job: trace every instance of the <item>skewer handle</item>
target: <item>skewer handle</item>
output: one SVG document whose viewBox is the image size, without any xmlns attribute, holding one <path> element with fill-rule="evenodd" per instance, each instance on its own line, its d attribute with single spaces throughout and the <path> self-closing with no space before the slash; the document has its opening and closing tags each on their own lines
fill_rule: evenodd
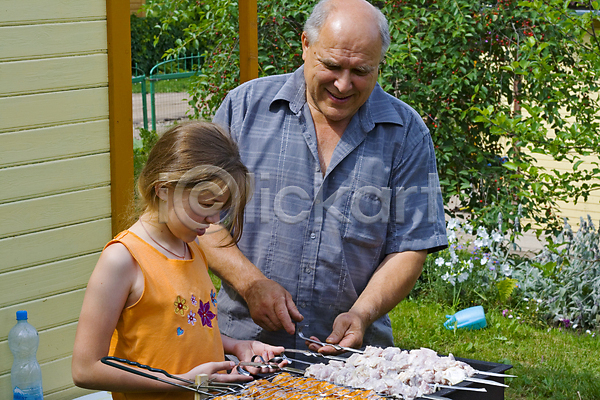
<svg viewBox="0 0 600 400">
<path fill-rule="evenodd" d="M 198 386 L 203 386 L 207 385 L 208 381 L 208 375 L 206 374 L 200 374 L 195 377 L 195 384 L 198 388 Z M 207 398 L 207 395 L 204 393 L 196 392 L 194 396 L 194 400 L 202 400 Z"/>
</svg>

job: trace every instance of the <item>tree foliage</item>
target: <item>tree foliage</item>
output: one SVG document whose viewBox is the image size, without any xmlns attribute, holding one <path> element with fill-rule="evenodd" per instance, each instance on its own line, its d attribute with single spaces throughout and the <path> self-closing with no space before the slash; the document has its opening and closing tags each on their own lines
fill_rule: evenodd
<svg viewBox="0 0 600 400">
<path fill-rule="evenodd" d="M 515 219 L 529 221 L 521 228 L 527 230 L 534 226 L 548 231 L 561 227 L 557 204 L 559 200 L 575 202 L 587 199 L 589 192 L 600 187 L 598 163 L 587 169 L 582 168 L 583 156 L 599 156 L 599 99 L 600 46 L 592 13 L 577 14 L 567 7 L 569 3 L 556 0 L 473 0 L 387 0 L 374 2 L 389 19 L 392 43 L 380 71 L 379 82 L 384 89 L 414 107 L 423 117 L 431 132 L 437 151 L 438 168 L 445 202 L 454 201 L 448 212 L 453 215 L 466 214 L 477 224 L 495 226 L 499 212 L 513 223 Z M 176 22 L 190 22 L 175 47 L 166 56 L 173 57 L 206 41 L 204 72 L 190 88 L 199 117 L 210 118 L 228 91 L 239 84 L 238 40 L 238 3 L 231 0 L 149 0 L 146 9 L 148 16 L 160 18 L 163 32 Z M 290 72 L 302 64 L 300 38 L 303 24 L 315 3 L 299 0 L 258 0 L 259 67 L 261 76 Z M 566 162 L 566 169 L 544 168 L 535 158 Z M 589 10 L 599 10 L 595 0 L 586 5 Z"/>
</svg>

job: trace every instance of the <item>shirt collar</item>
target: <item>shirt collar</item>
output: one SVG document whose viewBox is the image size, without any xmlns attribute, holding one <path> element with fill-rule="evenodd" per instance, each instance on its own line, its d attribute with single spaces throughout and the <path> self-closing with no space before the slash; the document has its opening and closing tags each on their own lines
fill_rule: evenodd
<svg viewBox="0 0 600 400">
<path fill-rule="evenodd" d="M 377 83 L 366 103 L 358 109 L 357 115 L 361 127 L 365 132 L 369 132 L 374 128 L 376 124 L 387 123 L 403 125 L 403 121 L 390 100 L 390 96 Z M 289 75 L 287 80 L 272 100 L 271 105 L 278 101 L 288 101 L 290 110 L 298 116 L 306 102 L 306 83 L 304 77 L 304 66 L 300 66 L 296 71 Z"/>
</svg>

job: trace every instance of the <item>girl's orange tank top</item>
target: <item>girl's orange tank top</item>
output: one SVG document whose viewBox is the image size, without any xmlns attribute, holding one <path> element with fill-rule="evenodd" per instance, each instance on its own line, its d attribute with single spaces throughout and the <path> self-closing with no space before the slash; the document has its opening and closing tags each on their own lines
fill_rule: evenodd
<svg viewBox="0 0 600 400">
<path fill-rule="evenodd" d="M 140 267 L 144 276 L 144 290 L 140 299 L 133 305 L 123 310 L 119 319 L 111 341 L 109 355 L 130 360 L 156 368 L 162 369 L 172 374 L 179 374 L 187 372 L 199 364 L 215 361 L 224 361 L 224 352 L 217 320 L 217 293 L 209 275 L 205 255 L 195 242 L 188 244 L 192 255 L 192 260 L 177 260 L 168 258 L 132 232 L 124 230 L 105 246 L 118 242 L 125 245 Z M 194 392 L 190 391 L 177 392 L 151 393 L 113 393 L 113 399 L 194 399 Z"/>
</svg>

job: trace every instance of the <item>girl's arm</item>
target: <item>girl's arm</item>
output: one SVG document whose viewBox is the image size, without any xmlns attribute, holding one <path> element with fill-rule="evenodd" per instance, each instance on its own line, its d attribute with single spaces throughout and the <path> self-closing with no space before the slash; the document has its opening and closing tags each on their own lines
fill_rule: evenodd
<svg viewBox="0 0 600 400">
<path fill-rule="evenodd" d="M 72 374 L 75 385 L 85 388 L 120 392 L 143 391 L 160 391 L 183 390 L 171 385 L 135 375 L 101 363 L 101 358 L 108 355 L 111 338 L 122 310 L 126 307 L 135 303 L 140 297 L 143 290 L 143 275 L 137 264 L 125 246 L 118 242 L 109 246 L 103 251 L 91 276 L 87 287 L 77 329 L 72 361 Z M 193 381 L 196 374 L 202 373 L 219 375 L 220 380 L 235 378 L 226 374 L 215 374 L 218 371 L 232 368 L 232 363 L 228 362 L 202 364 L 183 376 Z M 160 374 L 154 374 L 162 378 L 169 379 Z"/>
</svg>

